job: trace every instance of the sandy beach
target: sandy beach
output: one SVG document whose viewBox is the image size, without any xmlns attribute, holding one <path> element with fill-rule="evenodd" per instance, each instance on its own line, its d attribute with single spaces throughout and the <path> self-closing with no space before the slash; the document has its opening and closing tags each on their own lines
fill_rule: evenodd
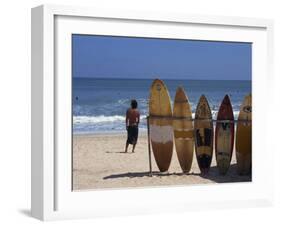
<svg viewBox="0 0 281 226">
<path fill-rule="evenodd" d="M 152 153 L 152 169 L 155 174 L 151 177 L 148 175 L 149 167 L 147 137 L 145 133 L 141 133 L 139 137 L 138 143 L 136 147 L 135 153 L 131 153 L 131 145 L 128 153 L 124 153 L 124 149 L 126 138 L 126 134 L 105 134 L 83 135 L 73 135 L 73 190 L 112 188 L 122 188 L 152 186 L 182 185 L 201 184 L 231 182 L 240 182 L 251 181 L 251 176 L 239 176 L 236 172 L 236 161 L 235 154 L 233 151 L 231 166 L 226 176 L 219 175 L 214 156 L 209 173 L 203 177 L 200 173 L 194 152 L 192 168 L 189 174 L 183 175 L 177 159 L 175 148 L 173 154 L 172 161 L 168 172 L 159 176 L 157 167 Z"/>
</svg>

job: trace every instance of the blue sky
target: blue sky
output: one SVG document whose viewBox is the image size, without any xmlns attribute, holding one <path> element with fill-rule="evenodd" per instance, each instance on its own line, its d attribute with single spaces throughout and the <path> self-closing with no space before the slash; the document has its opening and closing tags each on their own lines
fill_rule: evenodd
<svg viewBox="0 0 281 226">
<path fill-rule="evenodd" d="M 148 78 L 152 79 L 156 78 L 167 79 L 191 79 L 224 80 L 251 80 L 251 60 L 251 55 L 252 47 L 250 43 L 215 42 L 205 41 L 179 40 L 167 39 L 139 38 L 104 36 L 82 35 L 72 35 L 72 49 L 73 77 L 113 78 Z"/>
</svg>

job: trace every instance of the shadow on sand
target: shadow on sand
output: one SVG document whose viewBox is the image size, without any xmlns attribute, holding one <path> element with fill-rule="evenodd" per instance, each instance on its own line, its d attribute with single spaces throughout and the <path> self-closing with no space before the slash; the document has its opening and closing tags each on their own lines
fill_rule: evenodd
<svg viewBox="0 0 281 226">
<path fill-rule="evenodd" d="M 237 174 L 236 169 L 236 164 L 232 164 L 229 169 L 226 175 L 220 175 L 217 166 L 212 166 L 207 174 L 195 173 L 172 173 L 166 172 L 162 173 L 158 171 L 153 171 L 152 174 L 154 176 L 160 177 L 173 176 L 171 175 L 178 176 L 183 176 L 183 175 L 187 176 L 191 175 L 200 177 L 213 181 L 217 183 L 238 182 L 250 182 L 251 180 L 251 175 L 245 175 L 241 176 Z M 107 176 L 102 179 L 106 180 L 108 179 L 129 178 L 133 178 L 150 177 L 150 173 L 148 171 L 144 172 L 131 172 L 119 174 L 114 174 Z"/>
<path fill-rule="evenodd" d="M 102 179 L 109 179 L 126 178 L 132 178 L 145 177 L 149 177 L 151 176 L 149 171 L 145 172 L 131 172 L 120 174 L 113 174 L 105 177 Z M 152 176 L 163 177 L 175 175 L 175 176 L 190 175 L 199 175 L 201 174 L 191 173 L 172 173 L 166 172 L 162 173 L 158 171 L 152 171 Z"/>
<path fill-rule="evenodd" d="M 112 154 L 110 153 L 121 154 L 119 153 L 124 154 L 134 154 L 134 152 L 128 152 L 122 151 L 124 152 L 117 152 L 107 151 L 104 153 L 108 153 Z"/>
<path fill-rule="evenodd" d="M 251 174 L 249 175 L 239 175 L 237 172 L 237 164 L 231 164 L 229 168 L 227 173 L 224 175 L 222 175 L 220 174 L 217 166 L 212 166 L 207 174 L 200 174 L 200 177 L 210 180 L 211 180 L 217 183 L 225 183 L 230 182 L 228 183 L 235 182 L 250 182 L 252 181 Z"/>
</svg>

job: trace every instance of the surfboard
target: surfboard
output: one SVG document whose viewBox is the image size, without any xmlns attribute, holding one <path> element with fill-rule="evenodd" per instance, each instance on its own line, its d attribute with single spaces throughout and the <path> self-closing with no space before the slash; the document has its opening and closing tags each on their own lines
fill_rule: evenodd
<svg viewBox="0 0 281 226">
<path fill-rule="evenodd" d="M 252 122 L 251 124 L 252 116 L 252 101 L 251 94 L 250 94 L 246 96 L 245 97 L 241 106 L 238 118 L 236 134 L 236 144 L 235 142 L 236 150 L 237 168 L 237 172 L 240 174 L 248 174 L 251 172 L 252 146 Z"/>
<path fill-rule="evenodd" d="M 226 174 L 229 168 L 231 160 L 233 148 L 234 140 L 234 119 L 233 112 L 230 99 L 228 95 L 225 95 L 225 96 L 220 106 L 217 117 L 217 120 L 215 132 L 215 145 L 216 157 L 217 165 L 220 174 Z"/>
<path fill-rule="evenodd" d="M 150 90 L 149 107 L 149 123 L 151 144 L 155 160 L 160 172 L 168 171 L 171 162 L 173 150 L 173 127 L 172 110 L 170 98 L 168 90 L 163 81 L 156 79 L 152 83 Z"/>
<path fill-rule="evenodd" d="M 213 151 L 213 136 L 214 132 L 213 130 L 212 113 L 207 99 L 203 94 L 200 98 L 196 108 L 194 124 L 195 147 L 196 156 L 199 168 L 202 173 L 206 173 L 209 171 L 212 159 Z"/>
<path fill-rule="evenodd" d="M 189 172 L 191 168 L 193 157 L 194 145 L 193 130 L 192 113 L 191 108 L 183 87 L 178 87 L 176 93 L 174 101 L 173 114 L 173 119 L 174 137 L 177 156 L 182 170 L 185 174 Z"/>
</svg>

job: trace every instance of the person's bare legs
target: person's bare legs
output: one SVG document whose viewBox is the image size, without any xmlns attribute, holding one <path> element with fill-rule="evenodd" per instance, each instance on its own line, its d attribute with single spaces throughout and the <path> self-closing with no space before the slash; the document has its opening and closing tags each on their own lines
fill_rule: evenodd
<svg viewBox="0 0 281 226">
<path fill-rule="evenodd" d="M 132 153 L 134 153 L 135 148 L 136 144 L 137 143 L 133 144 Z"/>
<path fill-rule="evenodd" d="M 127 151 L 129 144 L 130 143 L 126 142 L 125 153 L 127 153 Z"/>
</svg>

